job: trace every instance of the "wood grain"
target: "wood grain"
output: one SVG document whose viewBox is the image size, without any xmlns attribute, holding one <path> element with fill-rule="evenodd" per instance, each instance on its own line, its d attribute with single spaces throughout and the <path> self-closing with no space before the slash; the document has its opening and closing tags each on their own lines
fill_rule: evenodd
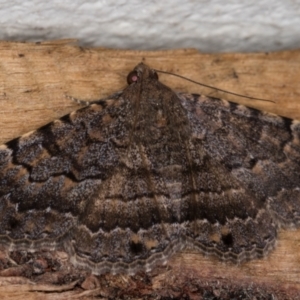
<svg viewBox="0 0 300 300">
<path fill-rule="evenodd" d="M 202 87 L 169 75 L 160 74 L 160 80 L 175 90 L 219 97 L 284 116 L 300 119 L 300 51 L 291 51 L 271 53 L 258 53 L 202 54 L 192 49 L 168 51 L 125 51 L 100 48 L 88 49 L 78 48 L 72 39 L 37 44 L 0 42 L 0 144 L 39 127 L 80 107 L 68 99 L 67 95 L 84 100 L 100 99 L 124 88 L 127 74 L 136 64 L 142 61 L 154 68 L 179 74 L 200 82 L 244 95 L 272 100 L 276 103 L 243 99 Z M 160 296 L 199 299 L 206 293 L 217 299 L 230 299 L 230 295 L 246 295 L 245 299 L 274 296 L 278 299 L 300 299 L 300 230 L 282 230 L 279 234 L 277 247 L 267 258 L 237 265 L 221 262 L 217 259 L 204 256 L 191 249 L 177 255 L 170 261 L 167 267 L 158 268 L 149 274 L 141 274 L 134 277 L 105 275 L 94 279 L 96 283 L 91 285 L 69 285 L 62 287 L 60 291 L 53 289 L 44 294 L 42 285 L 20 278 L 3 278 L 0 282 L 0 294 L 15 299 L 40 299 L 63 299 L 73 296 L 83 300 L 99 296 L 109 298 L 127 297 L 135 298 Z"/>
</svg>

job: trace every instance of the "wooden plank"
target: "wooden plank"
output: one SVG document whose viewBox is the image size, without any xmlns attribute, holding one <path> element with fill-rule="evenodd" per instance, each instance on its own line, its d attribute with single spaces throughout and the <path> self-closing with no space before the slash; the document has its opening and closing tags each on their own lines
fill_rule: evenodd
<svg viewBox="0 0 300 300">
<path fill-rule="evenodd" d="M 80 107 L 65 97 L 69 95 L 84 100 L 99 99 L 125 88 L 127 74 L 136 64 L 142 61 L 154 68 L 179 74 L 200 82 L 248 96 L 274 100 L 276 103 L 248 100 L 201 87 L 173 76 L 160 74 L 161 81 L 175 90 L 220 97 L 281 115 L 300 119 L 300 86 L 298 82 L 300 77 L 300 51 L 290 51 L 271 53 L 260 53 L 202 54 L 192 49 L 168 51 L 135 51 L 113 50 L 100 48 L 90 49 L 79 48 L 68 40 L 36 44 L 0 42 L 1 63 L 0 67 L 0 144 L 27 132 L 35 129 Z M 256 260 L 238 265 L 221 262 L 217 259 L 197 253 L 191 249 L 177 255 L 169 262 L 168 267 L 159 268 L 148 274 L 137 275 L 133 277 L 122 275 L 107 275 L 94 279 L 98 282 L 105 281 L 106 287 L 102 284 L 91 285 L 99 289 L 83 292 L 82 287 L 55 294 L 55 298 L 73 293 L 79 297 L 88 298 L 114 291 L 115 295 L 128 295 L 132 297 L 138 297 L 155 295 L 183 297 L 182 291 L 191 298 L 197 298 L 205 292 L 224 299 L 231 294 L 267 297 L 274 294 L 279 299 L 295 299 L 300 291 L 300 230 L 282 230 L 279 235 L 279 240 L 276 248 L 266 259 Z M 12 283 L 2 283 L 0 294 L 18 298 L 13 293 Z M 37 297 L 41 292 L 34 292 L 30 289 L 26 291 L 26 297 Z M 23 299 L 25 294 L 18 288 L 18 293 Z M 20 281 L 19 286 L 31 284 Z"/>
</svg>

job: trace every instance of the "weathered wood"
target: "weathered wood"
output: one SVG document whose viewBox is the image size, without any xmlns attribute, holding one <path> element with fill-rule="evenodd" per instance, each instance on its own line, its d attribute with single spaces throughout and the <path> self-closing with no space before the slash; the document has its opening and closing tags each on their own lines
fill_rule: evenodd
<svg viewBox="0 0 300 300">
<path fill-rule="evenodd" d="M 206 84 L 249 96 L 274 100 L 277 103 L 249 100 L 210 90 L 175 77 L 159 74 L 161 81 L 175 90 L 216 96 L 289 117 L 300 119 L 300 51 L 291 51 L 271 53 L 225 54 L 202 54 L 192 49 L 168 51 L 131 51 L 103 49 L 83 49 L 71 44 L 70 40 L 37 44 L 0 42 L 0 144 L 29 131 L 37 128 L 80 107 L 64 96 L 69 95 L 82 100 L 100 99 L 126 87 L 126 75 L 138 62 L 143 61 L 154 68 L 179 74 Z M 83 299 L 93 298 L 97 295 L 114 298 L 126 296 L 134 298 L 162 296 L 185 297 L 199 299 L 200 295 L 210 295 L 222 299 L 229 299 L 235 295 L 245 295 L 245 297 L 270 297 L 275 294 L 278 299 L 296 299 L 300 293 L 300 230 L 286 231 L 282 230 L 279 235 L 279 241 L 275 250 L 266 258 L 237 265 L 221 262 L 217 259 L 188 250 L 175 256 L 166 267 L 159 268 L 148 275 L 140 274 L 133 277 L 122 275 L 115 276 L 109 275 L 91 279 L 80 285 L 68 285 L 59 291 L 55 288 L 48 290 L 45 296 L 43 292 L 45 286 L 20 278 L 1 278 L 0 283 L 0 297 L 35 299 L 63 299 L 73 296 Z"/>
</svg>

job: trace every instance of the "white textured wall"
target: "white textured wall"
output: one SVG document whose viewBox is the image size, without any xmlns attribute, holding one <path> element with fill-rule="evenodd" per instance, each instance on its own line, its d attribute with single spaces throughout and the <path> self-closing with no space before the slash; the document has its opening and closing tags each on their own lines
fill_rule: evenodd
<svg viewBox="0 0 300 300">
<path fill-rule="evenodd" d="M 194 47 L 206 52 L 235 51 L 267 51 L 300 47 L 300 0 L 250 0 L 246 1 L 236 0 L 185 0 L 96 0 L 92 1 L 76 0 L 0 0 L 0 39 L 28 41 L 67 38 L 78 38 L 81 45 L 139 49 L 164 49 L 190 47 Z"/>
</svg>

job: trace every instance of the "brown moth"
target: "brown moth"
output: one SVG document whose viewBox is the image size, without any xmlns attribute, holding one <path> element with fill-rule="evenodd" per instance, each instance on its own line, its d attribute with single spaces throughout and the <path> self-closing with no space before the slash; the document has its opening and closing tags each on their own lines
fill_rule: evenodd
<svg viewBox="0 0 300 300">
<path fill-rule="evenodd" d="M 300 122 L 218 99 L 199 95 L 177 93 L 160 82 L 155 71 L 141 63 L 128 76 L 128 88 L 110 98 L 93 103 L 45 126 L 0 146 L 0 242 L 8 251 L 19 251 L 62 250 L 68 253 L 69 261 L 76 267 L 83 267 L 95 274 L 128 272 L 132 274 L 140 270 L 150 270 L 155 265 L 165 263 L 172 254 L 189 245 L 227 260 L 239 262 L 264 256 L 274 247 L 279 226 L 299 226 L 300 217 Z"/>
</svg>

